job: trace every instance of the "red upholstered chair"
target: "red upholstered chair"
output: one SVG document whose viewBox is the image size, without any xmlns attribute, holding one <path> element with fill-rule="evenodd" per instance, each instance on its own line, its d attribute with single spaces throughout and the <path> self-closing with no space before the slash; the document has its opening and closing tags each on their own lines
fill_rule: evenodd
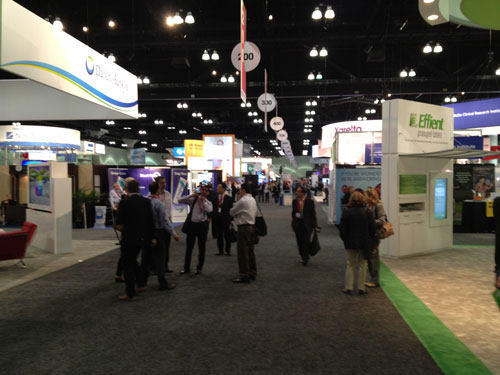
<svg viewBox="0 0 500 375">
<path fill-rule="evenodd" d="M 21 230 L 12 232 L 0 233 L 0 261 L 5 260 L 20 259 L 20 265 L 26 266 L 23 260 L 25 256 L 27 247 L 31 241 L 38 225 L 32 224 L 34 223 L 25 222 Z"/>
</svg>

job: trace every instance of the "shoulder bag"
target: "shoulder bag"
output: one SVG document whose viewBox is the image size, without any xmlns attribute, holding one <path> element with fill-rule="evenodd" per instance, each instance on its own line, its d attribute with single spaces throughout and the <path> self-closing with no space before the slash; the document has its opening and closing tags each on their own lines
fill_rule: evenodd
<svg viewBox="0 0 500 375">
<path fill-rule="evenodd" d="M 256 233 L 257 235 L 262 237 L 267 235 L 267 225 L 264 218 L 261 210 L 258 204 L 257 203 L 257 207 L 260 214 L 260 216 L 257 215 L 255 218 L 255 223 Z"/>
<path fill-rule="evenodd" d="M 384 239 L 389 237 L 392 235 L 394 235 L 394 228 L 393 224 L 388 221 L 386 221 L 382 226 L 379 231 L 379 237 L 380 239 Z"/>
<path fill-rule="evenodd" d="M 194 206 L 196 203 L 198 199 L 198 197 L 196 197 L 194 201 L 190 207 L 190 211 L 182 227 L 181 231 L 186 234 L 191 232 L 192 222 L 192 220 L 191 219 Z"/>
</svg>

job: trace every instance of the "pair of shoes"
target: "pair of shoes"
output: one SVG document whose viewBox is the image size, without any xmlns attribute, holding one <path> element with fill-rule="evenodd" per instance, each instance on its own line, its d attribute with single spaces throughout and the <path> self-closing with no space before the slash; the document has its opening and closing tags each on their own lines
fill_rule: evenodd
<svg viewBox="0 0 500 375">
<path fill-rule="evenodd" d="M 347 295 L 351 295 L 352 294 L 352 290 L 347 289 L 343 289 L 342 292 L 343 293 Z"/>
<path fill-rule="evenodd" d="M 358 293 L 360 295 L 366 295 L 369 293 L 365 290 L 359 290 Z"/>
<path fill-rule="evenodd" d="M 170 269 L 166 269 L 166 271 L 164 272 L 169 273 L 173 273 L 174 271 Z"/>
<path fill-rule="evenodd" d="M 375 288 L 380 286 L 378 285 L 380 284 L 371 282 L 367 282 L 366 281 L 365 286 L 372 288 Z"/>
<path fill-rule="evenodd" d="M 160 291 L 168 290 L 171 290 L 175 288 L 176 288 L 177 284 L 173 283 L 168 283 L 170 284 L 163 285 L 162 284 L 159 288 Z"/>
<path fill-rule="evenodd" d="M 123 276 L 115 276 L 115 282 L 120 283 L 126 282 L 125 281 L 125 280 Z"/>
<path fill-rule="evenodd" d="M 126 295 L 121 295 L 117 298 L 120 300 L 125 301 L 135 301 L 136 299 L 136 297 L 135 296 L 129 297 L 129 296 L 125 294 Z"/>
<path fill-rule="evenodd" d="M 233 281 L 231 282 L 236 283 L 249 283 L 250 281 L 250 279 L 246 278 L 236 278 L 231 280 Z"/>
<path fill-rule="evenodd" d="M 194 274 L 195 276 L 201 274 L 202 271 L 197 269 Z"/>
<path fill-rule="evenodd" d="M 217 256 L 220 256 L 225 255 L 221 252 L 219 252 L 214 254 Z"/>
<path fill-rule="evenodd" d="M 180 275 L 189 274 L 190 272 L 190 270 L 181 270 L 180 273 Z"/>
<path fill-rule="evenodd" d="M 146 291 L 148 289 L 147 286 L 142 286 L 144 287 L 137 287 L 136 290 L 137 293 L 141 293 Z"/>
</svg>

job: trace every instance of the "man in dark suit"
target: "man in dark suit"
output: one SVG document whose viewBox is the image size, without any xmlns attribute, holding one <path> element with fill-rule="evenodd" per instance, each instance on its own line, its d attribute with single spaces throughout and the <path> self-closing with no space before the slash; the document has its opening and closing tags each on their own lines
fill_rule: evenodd
<svg viewBox="0 0 500 375">
<path fill-rule="evenodd" d="M 314 202 L 306 197 L 306 193 L 303 187 L 299 186 L 297 189 L 297 198 L 292 201 L 292 227 L 295 233 L 299 252 L 302 259 L 301 261 L 302 265 L 306 266 L 309 260 L 309 253 L 310 239 L 313 231 L 317 229 L 317 221 Z"/>
<path fill-rule="evenodd" d="M 117 229 L 122 232 L 121 249 L 124 269 L 124 273 L 126 288 L 126 294 L 119 296 L 119 299 L 133 301 L 136 295 L 135 282 L 140 286 L 145 286 L 144 276 L 137 262 L 137 258 L 142 248 L 146 245 L 155 244 L 153 241 L 153 218 L 151 202 L 139 194 L 139 183 L 135 180 L 129 180 L 126 185 L 128 197 L 121 205 L 119 210 L 117 222 Z M 143 291 L 145 289 L 140 287 L 137 292 Z"/>
<path fill-rule="evenodd" d="M 217 197 L 213 203 L 212 232 L 213 236 L 217 239 L 218 253 L 215 255 L 224 255 L 224 249 L 227 256 L 231 255 L 230 225 L 231 221 L 231 217 L 229 212 L 233 205 L 232 198 L 227 195 L 226 190 L 226 185 L 222 183 L 217 185 Z"/>
</svg>

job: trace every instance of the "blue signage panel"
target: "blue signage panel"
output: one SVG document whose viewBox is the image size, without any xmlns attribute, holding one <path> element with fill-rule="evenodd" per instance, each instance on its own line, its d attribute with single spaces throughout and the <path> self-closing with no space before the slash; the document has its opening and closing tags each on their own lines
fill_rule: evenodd
<svg viewBox="0 0 500 375">
<path fill-rule="evenodd" d="M 174 157 L 184 157 L 185 155 L 185 148 L 183 147 L 173 147 Z"/>
<path fill-rule="evenodd" d="M 472 136 L 470 137 L 455 137 L 454 140 L 454 148 L 456 149 L 471 150 L 483 150 L 483 137 L 477 136 Z"/>
<path fill-rule="evenodd" d="M 373 144 L 373 154 L 372 151 L 372 144 L 366 144 L 365 147 L 365 164 L 381 164 L 382 162 L 382 144 L 380 143 L 377 143 Z"/>
<path fill-rule="evenodd" d="M 435 203 L 435 208 L 434 212 L 436 220 L 443 220 L 447 218 L 447 178 L 437 178 L 435 181 L 435 189 L 434 193 Z"/>
<path fill-rule="evenodd" d="M 445 107 L 449 107 L 454 109 L 454 126 L 455 130 L 464 129 L 496 126 L 500 126 L 500 98 L 493 99 L 482 100 L 445 105 Z"/>
</svg>

